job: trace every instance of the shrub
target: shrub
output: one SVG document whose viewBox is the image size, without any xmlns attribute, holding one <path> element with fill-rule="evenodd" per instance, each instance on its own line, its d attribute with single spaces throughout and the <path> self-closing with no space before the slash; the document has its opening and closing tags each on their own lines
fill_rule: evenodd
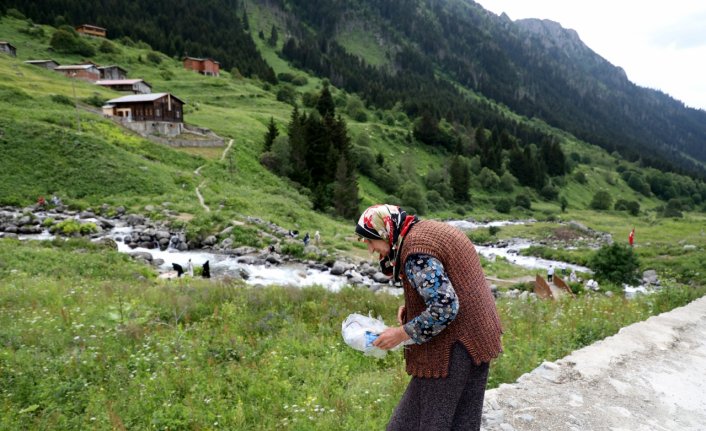
<svg viewBox="0 0 706 431">
<path fill-rule="evenodd" d="M 24 14 L 18 10 L 14 8 L 11 8 L 7 10 L 6 15 L 13 18 L 20 20 L 25 20 L 26 18 Z"/>
<path fill-rule="evenodd" d="M 604 190 L 600 190 L 595 193 L 590 204 L 590 208 L 597 210 L 607 210 L 611 208 L 612 204 L 612 198 L 610 193 Z"/>
<path fill-rule="evenodd" d="M 99 95 L 101 94 L 95 92 L 89 97 L 81 99 L 86 103 L 93 106 L 101 108 L 105 103 L 106 99 L 105 99 Z"/>
<path fill-rule="evenodd" d="M 512 201 L 508 198 L 501 198 L 496 202 L 495 206 L 495 210 L 501 213 L 505 214 L 509 213 L 512 207 Z"/>
<path fill-rule="evenodd" d="M 50 97 L 53 102 L 70 106 L 74 106 L 74 102 L 67 96 L 58 94 L 59 95 L 51 95 Z"/>
<path fill-rule="evenodd" d="M 582 184 L 586 184 L 587 182 L 587 178 L 585 173 L 581 171 L 577 171 L 574 175 L 574 180 L 579 183 Z"/>
<path fill-rule="evenodd" d="M 529 196 L 525 194 L 520 194 L 515 197 L 515 205 L 519 207 L 527 209 L 531 209 L 531 200 Z"/>
<path fill-rule="evenodd" d="M 146 58 L 148 61 L 154 64 L 160 64 L 162 60 L 162 56 L 157 53 L 158 52 L 151 51 L 147 53 Z"/>
<path fill-rule="evenodd" d="M 293 78 L 291 82 L 295 85 L 298 86 L 303 86 L 307 84 L 308 84 L 308 79 L 304 76 L 297 76 Z"/>
<path fill-rule="evenodd" d="M 626 245 L 615 243 L 604 246 L 599 249 L 590 260 L 589 265 L 595 272 L 595 276 L 598 280 L 607 281 L 618 284 L 623 283 L 633 283 L 638 279 L 637 275 L 639 267 L 639 261 L 632 248 Z"/>
<path fill-rule="evenodd" d="M 277 75 L 277 79 L 284 82 L 292 82 L 294 78 L 294 75 L 291 73 L 287 72 L 283 72 L 278 74 Z"/>
<path fill-rule="evenodd" d="M 615 210 L 624 211 L 628 211 L 631 215 L 635 216 L 639 214 L 640 208 L 640 204 L 636 201 L 629 201 L 622 199 L 618 199 L 615 204 L 614 207 Z"/>
<path fill-rule="evenodd" d="M 99 46 L 98 50 L 103 53 L 111 54 L 112 53 L 117 53 L 120 51 L 116 46 L 115 44 L 106 39 L 107 40 L 103 40 Z"/>
<path fill-rule="evenodd" d="M 277 92 L 276 97 L 278 101 L 284 102 L 289 104 L 293 106 L 296 105 L 297 91 L 290 85 L 285 83 Z"/>
</svg>

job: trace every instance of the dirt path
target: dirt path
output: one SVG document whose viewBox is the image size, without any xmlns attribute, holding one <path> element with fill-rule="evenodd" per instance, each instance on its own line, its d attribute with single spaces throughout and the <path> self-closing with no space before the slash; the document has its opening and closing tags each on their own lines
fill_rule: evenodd
<svg viewBox="0 0 706 431">
<path fill-rule="evenodd" d="M 195 188 L 195 192 L 200 204 L 205 210 L 206 212 L 210 212 L 210 208 L 206 205 L 203 197 L 200 191 L 200 188 L 204 186 L 206 183 L 205 179 Z M 200 176 L 200 170 L 206 165 L 201 165 L 203 166 L 198 167 L 194 172 L 195 175 Z"/>
<path fill-rule="evenodd" d="M 685 306 L 624 328 L 618 334 L 577 351 L 566 357 L 553 363 L 546 362 L 533 371 L 520 377 L 517 382 L 487 391 L 484 409 L 483 430 L 490 431 L 528 430 L 533 431 L 563 430 L 578 431 L 601 430 L 624 431 L 693 431 L 706 429 L 706 296 Z"/>
</svg>

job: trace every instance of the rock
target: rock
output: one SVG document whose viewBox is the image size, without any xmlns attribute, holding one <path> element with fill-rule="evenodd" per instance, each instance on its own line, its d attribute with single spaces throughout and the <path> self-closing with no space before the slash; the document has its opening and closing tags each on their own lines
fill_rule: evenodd
<svg viewBox="0 0 706 431">
<path fill-rule="evenodd" d="M 221 237 L 229 236 L 232 231 L 234 228 L 233 226 L 229 226 L 222 230 L 218 235 Z"/>
<path fill-rule="evenodd" d="M 108 237 L 104 237 L 99 240 L 96 242 L 103 245 L 108 248 L 115 250 L 118 250 L 118 246 L 115 240 L 112 239 Z"/>
<path fill-rule="evenodd" d="M 231 238 L 225 238 L 221 243 L 221 247 L 225 249 L 228 248 L 230 248 L 233 244 L 233 239 Z"/>
<path fill-rule="evenodd" d="M 346 270 L 346 266 L 343 262 L 339 261 L 335 261 L 330 271 L 332 275 L 343 275 L 343 274 Z"/>
<path fill-rule="evenodd" d="M 152 254 L 148 252 L 129 252 L 131 253 L 127 253 L 134 259 L 140 259 L 144 260 L 148 262 L 152 262 L 153 258 Z"/>
<path fill-rule="evenodd" d="M 158 259 L 153 259 L 152 264 L 153 266 L 157 267 L 162 266 L 165 262 L 165 260 L 160 258 L 156 258 Z"/>
<path fill-rule="evenodd" d="M 275 253 L 271 254 L 269 254 L 265 259 L 265 261 L 270 263 L 273 264 L 278 265 L 282 263 L 280 256 Z"/>
<path fill-rule="evenodd" d="M 90 211 L 83 211 L 79 213 L 79 218 L 83 219 L 96 218 L 96 214 L 94 212 Z"/>
<path fill-rule="evenodd" d="M 694 245 L 688 244 L 683 246 L 683 250 L 687 251 L 691 251 L 696 250 L 697 247 Z"/>
<path fill-rule="evenodd" d="M 258 250 L 253 247 L 246 246 L 242 246 L 235 249 L 229 250 L 229 254 L 232 254 L 237 256 L 241 256 L 251 254 L 256 252 Z"/>
<path fill-rule="evenodd" d="M 126 223 L 130 226 L 136 226 L 141 225 L 145 223 L 145 219 L 143 216 L 132 214 L 131 214 L 127 216 Z"/>
<path fill-rule="evenodd" d="M 644 270 L 642 277 L 643 283 L 647 284 L 651 284 L 655 285 L 659 283 L 657 272 L 654 270 L 646 270 L 645 272 Z"/>
<path fill-rule="evenodd" d="M 375 272 L 377 273 L 373 274 L 372 279 L 377 283 L 387 284 L 391 278 L 381 272 Z"/>
</svg>

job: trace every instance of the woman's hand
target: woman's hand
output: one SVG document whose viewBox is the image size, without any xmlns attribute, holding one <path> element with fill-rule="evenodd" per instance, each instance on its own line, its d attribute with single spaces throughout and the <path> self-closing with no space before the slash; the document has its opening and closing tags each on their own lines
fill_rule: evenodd
<svg viewBox="0 0 706 431">
<path fill-rule="evenodd" d="M 384 350 L 388 350 L 393 348 L 410 338 L 408 334 L 404 330 L 402 326 L 398 327 L 389 328 L 382 332 L 376 340 L 372 344 L 377 347 Z"/>
<path fill-rule="evenodd" d="M 397 317 L 399 325 L 404 325 L 406 317 L 406 309 L 404 305 L 401 305 L 398 310 Z"/>
</svg>

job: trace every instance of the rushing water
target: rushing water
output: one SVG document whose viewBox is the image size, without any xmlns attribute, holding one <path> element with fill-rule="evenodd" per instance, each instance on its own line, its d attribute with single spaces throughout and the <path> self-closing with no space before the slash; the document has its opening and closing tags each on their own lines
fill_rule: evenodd
<svg viewBox="0 0 706 431">
<path fill-rule="evenodd" d="M 195 250 L 179 251 L 171 247 L 165 250 L 141 248 L 131 248 L 121 239 L 133 232 L 131 227 L 120 225 L 103 233 L 102 237 L 108 237 L 115 239 L 120 252 L 129 253 L 142 252 L 149 253 L 153 259 L 161 262 L 157 267 L 160 273 L 167 274 L 173 270 L 172 263 L 180 264 L 186 271 L 189 266 L 189 260 L 194 268 L 201 267 L 207 260 L 214 276 L 239 276 L 246 274 L 245 282 L 252 285 L 291 285 L 299 287 L 317 285 L 324 286 L 333 291 L 337 291 L 348 283 L 348 277 L 333 275 L 328 271 L 311 268 L 300 262 L 287 262 L 277 265 L 268 263 L 256 265 L 238 262 L 236 257 L 207 250 Z M 548 260 L 530 256 L 520 256 L 519 251 L 533 245 L 532 241 L 515 239 L 509 242 L 507 247 L 483 246 L 476 246 L 478 253 L 491 260 L 497 257 L 502 257 L 519 266 L 532 269 L 546 269 L 553 265 L 558 271 L 565 267 L 567 271 L 592 272 L 589 268 L 557 261 Z M 470 230 L 488 227 L 531 223 L 534 221 L 495 221 L 487 223 L 480 223 L 463 220 L 455 220 L 446 222 L 463 230 Z M 27 235 L 19 235 L 20 239 L 50 240 L 55 237 L 46 230 L 39 234 Z M 363 283 L 369 285 L 375 284 L 368 278 L 363 276 Z"/>
</svg>

